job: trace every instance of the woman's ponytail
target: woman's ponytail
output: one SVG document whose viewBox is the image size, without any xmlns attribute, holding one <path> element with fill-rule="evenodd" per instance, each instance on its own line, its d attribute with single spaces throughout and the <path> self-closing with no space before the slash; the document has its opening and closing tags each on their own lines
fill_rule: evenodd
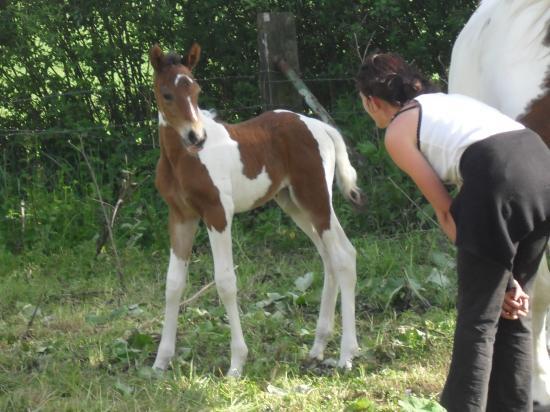
<svg viewBox="0 0 550 412">
<path fill-rule="evenodd" d="M 438 89 L 413 67 L 405 62 L 401 56 L 393 53 L 385 53 L 381 54 L 372 54 L 366 57 L 356 77 L 357 86 L 360 92 L 366 96 L 377 96 L 397 106 L 402 106 L 408 101 L 421 94 L 434 92 Z"/>
</svg>

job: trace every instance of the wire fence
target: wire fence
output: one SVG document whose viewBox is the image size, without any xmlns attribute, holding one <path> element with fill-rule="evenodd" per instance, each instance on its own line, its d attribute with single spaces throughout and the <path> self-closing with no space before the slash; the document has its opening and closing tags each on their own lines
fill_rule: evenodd
<svg viewBox="0 0 550 412">
<path fill-rule="evenodd" d="M 129 151 L 137 155 L 144 149 L 158 149 L 158 120 L 151 85 L 137 85 L 137 93 L 143 95 L 146 116 L 136 119 L 129 113 L 127 121 L 113 122 L 106 120 L 99 122 L 85 120 L 88 124 L 79 124 L 71 125 L 68 121 L 66 126 L 60 121 L 61 126 L 38 128 L 1 128 L 2 122 L 0 117 L 0 174 L 5 183 L 10 177 L 20 181 L 18 174 L 27 169 L 27 175 L 34 174 L 34 170 L 41 161 L 47 167 L 72 164 L 75 168 L 79 167 L 71 146 L 77 141 L 89 142 L 89 149 L 110 158 L 105 160 L 120 158 L 114 151 Z M 249 96 L 243 104 L 232 106 L 227 99 L 221 108 L 212 108 L 220 119 L 232 123 L 231 118 L 246 119 L 262 112 L 265 108 L 265 102 L 261 101 L 259 90 L 260 73 L 252 75 L 222 76 L 196 78 L 204 90 L 202 99 L 208 104 L 210 89 L 215 90 L 219 83 L 223 85 L 229 82 L 233 85 L 236 80 L 250 82 L 254 81 L 257 88 L 256 103 Z M 72 90 L 40 96 L 17 97 L 7 101 L 1 108 L 4 112 L 15 104 L 34 102 L 39 103 L 45 100 L 63 99 L 62 104 L 70 106 L 72 97 L 86 95 L 100 100 L 102 93 L 111 92 L 117 88 L 115 86 Z M 347 86 L 342 88 L 346 93 L 353 89 L 353 79 L 349 77 L 326 76 L 302 79 L 309 86 L 320 89 L 324 88 L 329 89 L 336 83 L 343 83 Z M 359 104 L 333 107 L 331 100 L 326 110 L 335 119 L 349 118 L 349 116 L 365 116 Z M 304 103 L 302 112 L 315 117 L 314 113 Z M 113 149 L 108 153 L 100 146 L 104 142 Z M 71 163 L 65 162 L 64 155 L 71 157 Z M 292 83 L 288 80 L 273 80 L 280 83 Z M 335 98 L 333 94 L 329 94 L 329 99 Z"/>
<path fill-rule="evenodd" d="M 114 123 L 95 124 L 87 126 L 39 128 L 35 129 L 27 128 L 0 128 L 0 137 L 11 138 L 34 136 L 47 137 L 80 134 L 85 134 L 84 139 L 92 139 L 103 135 L 102 132 L 114 131 L 127 128 L 156 127 L 158 120 L 151 110 L 151 118 L 142 118 L 122 123 Z M 99 99 L 105 93 L 115 91 L 119 88 L 113 86 L 89 89 L 79 89 L 39 96 L 20 96 L 7 100 L 3 105 L 5 111 L 17 104 L 33 102 L 39 104 L 47 100 L 64 99 L 85 95 Z M 236 113 L 251 116 L 260 112 L 266 107 L 258 96 L 258 102 L 254 104 L 237 105 L 223 108 L 207 107 L 207 109 L 213 109 L 222 119 L 226 116 Z M 206 88 L 213 87 L 214 83 L 233 81 L 237 80 L 254 81 L 258 84 L 261 74 L 253 75 L 224 76 L 197 78 L 198 82 Z M 306 84 L 321 88 L 325 86 L 329 88 L 336 82 L 349 84 L 346 90 L 350 90 L 354 80 L 350 77 L 316 77 L 302 79 Z M 350 110 L 334 109 L 330 107 L 326 110 L 334 117 L 363 114 L 361 110 L 357 108 Z M 145 96 L 147 100 L 152 101 L 152 89 L 150 85 L 134 85 L 134 89 Z M 288 80 L 281 80 L 273 79 L 270 83 L 292 83 Z M 304 112 L 312 114 L 304 105 Z"/>
</svg>

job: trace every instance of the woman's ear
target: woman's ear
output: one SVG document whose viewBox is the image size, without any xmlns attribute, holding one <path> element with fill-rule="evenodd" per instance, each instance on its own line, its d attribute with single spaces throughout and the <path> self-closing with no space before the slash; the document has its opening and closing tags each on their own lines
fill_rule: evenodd
<svg viewBox="0 0 550 412">
<path fill-rule="evenodd" d="M 383 105 L 383 100 L 375 96 L 365 96 L 361 94 L 362 102 L 365 109 L 369 114 L 378 112 L 382 107 Z"/>
<path fill-rule="evenodd" d="M 382 107 L 383 103 L 383 100 L 375 96 L 369 96 L 369 102 L 372 108 L 378 110 Z"/>
<path fill-rule="evenodd" d="M 365 110 L 367 109 L 367 105 L 368 101 L 367 97 L 360 92 L 359 95 L 363 106 Z"/>
</svg>

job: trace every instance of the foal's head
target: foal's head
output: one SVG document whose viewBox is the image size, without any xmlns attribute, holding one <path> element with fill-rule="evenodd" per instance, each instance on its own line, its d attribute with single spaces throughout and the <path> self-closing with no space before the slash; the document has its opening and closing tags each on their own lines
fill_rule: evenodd
<svg viewBox="0 0 550 412">
<path fill-rule="evenodd" d="M 198 105 L 198 96 L 201 89 L 192 74 L 192 70 L 198 62 L 200 57 L 200 46 L 195 42 L 186 56 L 182 57 L 174 53 L 165 55 L 158 45 L 153 46 L 150 52 L 150 61 L 154 69 L 154 91 L 158 107 L 160 124 L 168 125 L 178 132 L 181 137 L 183 144 L 189 152 L 194 153 L 201 149 L 206 139 L 206 133 L 203 126 Z"/>
</svg>

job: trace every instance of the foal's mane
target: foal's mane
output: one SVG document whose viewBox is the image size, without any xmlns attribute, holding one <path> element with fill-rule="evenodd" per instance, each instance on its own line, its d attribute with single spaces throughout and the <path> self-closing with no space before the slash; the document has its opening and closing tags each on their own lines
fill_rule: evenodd
<svg viewBox="0 0 550 412">
<path fill-rule="evenodd" d="M 182 58 L 178 53 L 174 52 L 170 52 L 169 54 L 165 55 L 165 57 L 164 59 L 166 64 L 169 65 L 181 65 L 182 63 Z"/>
</svg>

